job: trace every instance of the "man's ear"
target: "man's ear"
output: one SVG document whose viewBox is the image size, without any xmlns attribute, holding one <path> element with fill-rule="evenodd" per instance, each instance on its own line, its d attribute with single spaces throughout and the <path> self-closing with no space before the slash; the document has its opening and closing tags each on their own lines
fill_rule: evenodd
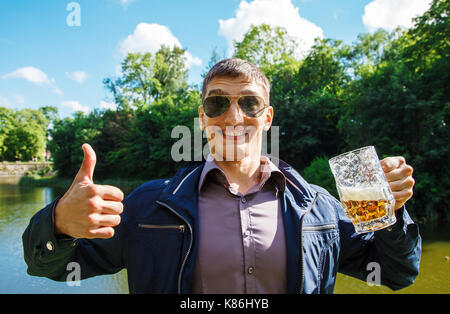
<svg viewBox="0 0 450 314">
<path fill-rule="evenodd" d="M 203 110 L 203 106 L 201 104 L 198 108 L 199 120 L 199 126 L 202 132 L 205 128 L 205 120 L 204 122 L 205 115 Z"/>
<path fill-rule="evenodd" d="M 269 106 L 265 114 L 265 118 L 264 131 L 268 131 L 269 130 L 273 120 L 273 116 L 274 112 L 273 111 L 273 107 L 271 106 Z"/>
</svg>

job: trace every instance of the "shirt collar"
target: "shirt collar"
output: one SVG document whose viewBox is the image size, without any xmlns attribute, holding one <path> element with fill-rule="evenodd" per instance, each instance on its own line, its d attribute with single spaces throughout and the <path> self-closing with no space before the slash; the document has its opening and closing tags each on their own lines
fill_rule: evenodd
<svg viewBox="0 0 450 314">
<path fill-rule="evenodd" d="M 271 160 L 266 156 L 261 156 L 261 168 L 262 174 L 260 182 L 260 188 L 264 185 L 266 181 L 272 178 L 275 182 L 277 189 L 284 193 L 286 186 L 286 180 L 285 176 Z M 217 176 L 221 182 L 225 184 L 229 184 L 224 173 L 217 164 L 211 155 L 209 154 L 204 167 L 200 176 L 198 187 L 199 194 L 202 188 L 205 183 L 207 175 L 212 171 L 216 172 L 218 171 L 221 175 Z"/>
</svg>

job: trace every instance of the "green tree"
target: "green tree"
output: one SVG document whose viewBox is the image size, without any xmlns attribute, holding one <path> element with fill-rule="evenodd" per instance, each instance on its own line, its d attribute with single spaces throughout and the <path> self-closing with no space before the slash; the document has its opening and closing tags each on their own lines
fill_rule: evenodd
<svg viewBox="0 0 450 314">
<path fill-rule="evenodd" d="M 360 79 L 362 75 L 369 74 L 374 70 L 375 65 L 379 63 L 384 56 L 387 47 L 392 43 L 392 39 L 400 34 L 400 30 L 390 33 L 382 29 L 380 29 L 372 33 L 359 34 L 357 37 L 357 41 L 351 45 L 343 45 L 341 48 L 341 62 L 348 68 L 354 79 Z"/>
<path fill-rule="evenodd" d="M 305 180 L 310 183 L 320 186 L 324 188 L 334 196 L 337 198 L 339 197 L 336 187 L 336 184 L 328 162 L 329 158 L 324 156 L 325 157 L 317 157 L 313 160 L 309 166 L 304 169 L 301 173 Z"/>
<path fill-rule="evenodd" d="M 96 176 L 100 178 L 105 178 L 113 176 L 129 177 L 130 175 L 124 161 L 125 156 L 131 151 L 133 151 L 132 143 L 134 143 L 135 137 L 133 130 L 133 125 L 135 122 L 136 114 L 125 110 L 107 110 L 98 117 L 102 120 L 99 132 L 100 132 L 93 143 L 97 154 L 101 157 L 96 167 Z M 115 169 L 112 174 L 111 169 Z"/>
<path fill-rule="evenodd" d="M 29 109 L 18 110 L 14 111 L 6 108 L 0 108 L 0 119 L 2 126 L 0 133 L 0 156 L 1 160 L 17 161 L 20 160 L 27 161 L 33 159 L 42 159 L 45 151 L 45 147 L 47 131 L 50 122 L 49 117 L 45 116 L 42 108 L 37 110 Z"/>
<path fill-rule="evenodd" d="M 147 53 L 143 54 L 139 53 L 132 53 L 128 54 L 122 64 L 122 75 L 114 81 L 112 78 L 106 78 L 103 82 L 106 88 L 113 94 L 115 103 L 119 105 L 119 109 L 126 110 L 133 110 L 150 105 L 154 101 L 167 96 L 181 92 L 187 88 L 187 74 L 185 50 L 177 47 L 169 48 L 163 45 L 156 54 Z"/>
<path fill-rule="evenodd" d="M 273 26 L 265 24 L 262 24 L 258 26 L 252 26 L 250 30 L 245 34 L 243 39 L 239 42 L 234 42 L 234 52 L 232 56 L 247 60 L 258 66 L 270 78 L 271 70 L 278 65 L 293 62 L 295 63 L 294 53 L 298 43 L 290 36 L 285 28 L 277 26 Z"/>
<path fill-rule="evenodd" d="M 123 151 L 122 157 L 124 170 L 131 176 L 149 179 L 154 178 L 163 178 L 172 175 L 182 164 L 174 164 L 171 154 L 171 147 L 178 139 L 171 138 L 172 129 L 178 125 L 187 126 L 193 135 L 194 122 L 194 118 L 198 116 L 197 108 L 201 102 L 201 96 L 199 90 L 191 90 L 178 97 L 166 97 L 154 102 L 151 107 L 145 108 L 136 112 L 136 118 L 132 127 L 133 138 L 129 143 L 127 149 Z M 190 156 L 193 157 L 193 147 L 191 144 L 191 151 Z M 137 164 L 136 160 L 141 160 Z"/>
<path fill-rule="evenodd" d="M 45 131 L 36 123 L 31 121 L 25 122 L 27 123 L 20 122 L 16 124 L 15 128 L 9 131 L 4 143 L 5 147 L 6 145 L 5 159 L 11 161 L 28 161 L 34 159 L 42 158 L 45 148 Z"/>
<path fill-rule="evenodd" d="M 6 158 L 5 154 L 7 150 L 7 148 L 4 142 L 8 135 L 9 131 L 13 129 L 16 123 L 15 118 L 15 112 L 11 109 L 3 107 L 0 107 L 0 161 L 6 160 Z"/>
<path fill-rule="evenodd" d="M 52 139 L 49 144 L 49 148 L 53 157 L 55 170 L 57 170 L 59 176 L 71 178 L 75 176 L 83 159 L 83 153 L 80 146 L 85 143 L 90 143 L 95 151 L 97 143 L 101 141 L 99 137 L 103 123 L 100 112 L 95 111 L 85 116 L 82 112 L 76 112 L 73 117 L 55 120 L 53 128 L 50 132 Z M 98 157 L 98 163 L 101 164 L 105 157 L 100 154 Z"/>
</svg>

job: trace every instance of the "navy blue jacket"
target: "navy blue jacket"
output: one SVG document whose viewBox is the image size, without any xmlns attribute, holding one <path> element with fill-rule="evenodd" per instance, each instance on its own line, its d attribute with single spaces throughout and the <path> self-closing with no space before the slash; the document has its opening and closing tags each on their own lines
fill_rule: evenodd
<svg viewBox="0 0 450 314">
<path fill-rule="evenodd" d="M 124 199 L 124 209 L 121 222 L 115 229 L 115 235 L 110 239 L 81 239 L 57 238 L 53 229 L 54 201 L 33 216 L 23 235 L 24 256 L 28 267 L 27 271 L 30 275 L 41 276 L 64 282 L 71 270 L 66 270 L 67 264 L 74 261 L 80 263 L 81 279 L 103 274 L 113 274 L 126 267 L 130 293 L 190 293 L 198 244 L 198 183 L 204 164 L 192 165 L 182 169 L 170 180 L 156 180 L 145 183 Z M 349 219 L 344 215 L 341 204 L 324 189 L 307 183 L 297 172 L 280 160 L 278 166 L 287 178 L 286 189 L 281 196 L 285 227 L 287 252 L 287 293 L 333 293 L 337 271 L 365 281 L 373 269 L 370 263 L 375 262 L 381 267 L 381 284 L 397 290 L 412 284 L 418 274 L 421 251 L 421 240 L 417 226 L 412 221 L 404 208 L 395 211 L 399 220 L 391 227 L 371 233 L 357 234 Z"/>
</svg>

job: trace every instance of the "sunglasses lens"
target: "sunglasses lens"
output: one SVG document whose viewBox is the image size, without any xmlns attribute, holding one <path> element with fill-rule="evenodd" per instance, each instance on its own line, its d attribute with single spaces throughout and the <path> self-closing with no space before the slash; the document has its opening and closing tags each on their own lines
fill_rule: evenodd
<svg viewBox="0 0 450 314">
<path fill-rule="evenodd" d="M 239 99 L 238 103 L 242 110 L 247 116 L 252 117 L 257 117 L 261 114 L 264 107 L 265 106 L 264 101 L 261 97 L 255 96 L 243 96 Z"/>
<path fill-rule="evenodd" d="M 211 97 L 207 97 L 204 101 L 203 106 L 205 113 L 208 117 L 213 118 L 217 117 L 223 114 L 228 108 L 230 104 L 230 102 L 227 97 L 223 96 L 209 96 Z"/>
</svg>

